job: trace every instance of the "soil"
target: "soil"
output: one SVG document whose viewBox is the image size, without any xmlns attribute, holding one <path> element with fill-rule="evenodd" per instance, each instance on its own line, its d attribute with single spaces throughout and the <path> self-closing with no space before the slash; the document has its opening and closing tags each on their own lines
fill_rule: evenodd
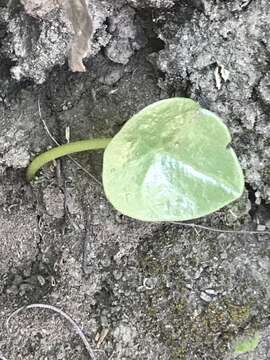
<svg viewBox="0 0 270 360">
<path fill-rule="evenodd" d="M 37 181 L 30 185 L 25 182 L 25 168 L 34 155 L 54 145 L 51 136 L 61 143 L 65 143 L 68 128 L 71 140 L 114 135 L 133 114 L 154 101 L 173 96 L 191 97 L 204 107 L 219 114 L 230 129 L 234 148 L 245 172 L 246 192 L 240 200 L 210 216 L 199 220 L 198 224 L 224 229 L 247 230 L 270 230 L 270 74 L 270 4 L 268 0 L 119 0 L 87 1 L 94 22 L 94 36 L 89 42 L 89 53 L 84 61 L 87 71 L 81 74 L 69 71 L 67 57 L 72 31 L 63 11 L 55 1 L 0 1 L 0 315 L 0 359 L 12 360 L 23 359 L 91 359 L 83 343 L 69 323 L 57 314 L 45 309 L 26 309 L 13 317 L 6 327 L 6 321 L 12 312 L 25 305 L 36 303 L 52 305 L 64 311 L 80 325 L 90 344 L 97 360 L 135 359 L 146 360 L 232 360 L 267 360 L 270 355 L 270 234 L 225 233 L 173 224 L 150 224 L 132 220 L 116 212 L 106 200 L 101 184 L 102 152 L 74 156 L 81 166 L 66 158 L 43 169 Z M 235 354 L 234 343 L 259 332 L 261 339 L 254 352 Z"/>
</svg>

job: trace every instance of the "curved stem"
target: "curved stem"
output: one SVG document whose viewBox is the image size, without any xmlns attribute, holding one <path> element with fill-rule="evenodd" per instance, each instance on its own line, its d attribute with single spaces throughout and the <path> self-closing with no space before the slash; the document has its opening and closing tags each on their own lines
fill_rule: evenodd
<svg viewBox="0 0 270 360">
<path fill-rule="evenodd" d="M 42 167 L 47 163 L 57 159 L 64 156 L 79 152 L 93 150 L 105 149 L 111 140 L 111 138 L 103 138 L 99 139 L 95 139 L 81 140 L 58 146 L 47 151 L 36 157 L 30 164 L 27 169 L 26 174 L 26 180 L 29 182 L 34 178 L 38 170 Z"/>
</svg>

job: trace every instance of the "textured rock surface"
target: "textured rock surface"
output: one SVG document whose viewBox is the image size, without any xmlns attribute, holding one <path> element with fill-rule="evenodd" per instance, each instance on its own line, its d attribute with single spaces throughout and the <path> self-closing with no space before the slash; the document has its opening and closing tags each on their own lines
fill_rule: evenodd
<svg viewBox="0 0 270 360">
<path fill-rule="evenodd" d="M 114 211 L 105 199 L 101 186 L 90 178 L 71 161 L 66 159 L 43 170 L 37 182 L 31 186 L 24 182 L 24 168 L 32 155 L 54 145 L 42 122 L 59 142 L 65 142 L 66 127 L 70 128 L 71 140 L 89 137 L 114 135 L 129 116 L 156 100 L 173 95 L 190 96 L 223 117 L 233 134 L 233 144 L 246 170 L 247 190 L 242 199 L 210 217 L 201 220 L 202 224 L 221 228 L 252 229 L 270 227 L 269 194 L 269 71 L 269 3 L 265 1 L 192 1 L 150 0 L 88 1 L 93 13 L 95 31 L 89 57 L 85 62 L 88 72 L 71 74 L 66 63 L 68 48 L 73 33 L 62 11 L 53 1 L 42 2 L 42 7 L 32 7 L 40 1 L 24 1 L 25 8 L 14 0 L 8 13 L 5 2 L 0 0 L 0 282 L 0 356 L 9 360 L 26 359 L 89 359 L 88 355 L 79 339 L 66 322 L 47 310 L 25 310 L 10 322 L 10 332 L 4 326 L 10 313 L 23 305 L 38 302 L 57 306 L 73 317 L 82 326 L 98 360 L 109 359 L 175 360 L 234 359 L 233 347 L 236 340 L 259 331 L 263 339 L 253 353 L 236 356 L 241 360 L 269 360 L 269 329 L 270 301 L 269 266 L 270 248 L 269 235 L 217 233 L 170 224 L 148 224 L 132 221 Z M 75 157 L 83 167 L 100 181 L 102 155 L 89 153 Z"/>
</svg>

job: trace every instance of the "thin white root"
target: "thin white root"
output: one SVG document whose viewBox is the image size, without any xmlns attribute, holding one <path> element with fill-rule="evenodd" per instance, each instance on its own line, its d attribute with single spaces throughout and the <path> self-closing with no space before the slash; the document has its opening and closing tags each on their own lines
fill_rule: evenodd
<svg viewBox="0 0 270 360">
<path fill-rule="evenodd" d="M 51 305 L 43 304 L 32 304 L 24 307 L 22 307 L 13 312 L 8 318 L 6 322 L 6 326 L 9 331 L 10 331 L 9 323 L 12 318 L 17 315 L 21 312 L 26 309 L 30 309 L 37 308 L 47 309 L 57 313 L 63 317 L 71 323 L 74 329 L 81 339 L 82 340 L 89 355 L 91 360 L 96 360 L 96 358 L 92 349 L 86 337 L 83 332 L 79 326 L 70 316 L 60 309 L 57 308 Z M 0 357 L 1 360 L 8 360 L 6 359 Z"/>
<path fill-rule="evenodd" d="M 269 235 L 270 233 L 270 231 L 258 231 L 240 230 L 236 230 L 220 229 L 202 225 L 198 224 L 190 223 L 179 222 L 175 221 L 176 222 L 170 222 L 173 224 L 177 224 L 182 226 L 200 229 L 209 231 L 213 232 L 222 233 L 229 233 L 239 235 L 243 235 L 243 234 L 247 235 L 251 234 L 262 235 Z"/>
</svg>

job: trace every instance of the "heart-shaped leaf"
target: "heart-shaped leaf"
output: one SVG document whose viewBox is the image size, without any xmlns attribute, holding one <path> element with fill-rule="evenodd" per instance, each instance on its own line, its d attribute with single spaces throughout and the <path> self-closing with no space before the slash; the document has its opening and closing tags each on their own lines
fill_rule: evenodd
<svg viewBox="0 0 270 360">
<path fill-rule="evenodd" d="M 208 111 L 200 108 L 199 104 L 190 99 L 182 98 L 173 98 L 157 102 L 145 108 L 130 119 L 113 139 L 107 147 L 104 154 L 103 175 L 103 182 L 106 195 L 114 207 L 122 213 L 136 219 L 147 221 L 180 221 L 192 219 L 204 216 L 217 210 L 241 196 L 244 186 L 243 174 L 235 153 L 229 145 L 231 140 L 228 129 L 219 117 Z"/>
</svg>

